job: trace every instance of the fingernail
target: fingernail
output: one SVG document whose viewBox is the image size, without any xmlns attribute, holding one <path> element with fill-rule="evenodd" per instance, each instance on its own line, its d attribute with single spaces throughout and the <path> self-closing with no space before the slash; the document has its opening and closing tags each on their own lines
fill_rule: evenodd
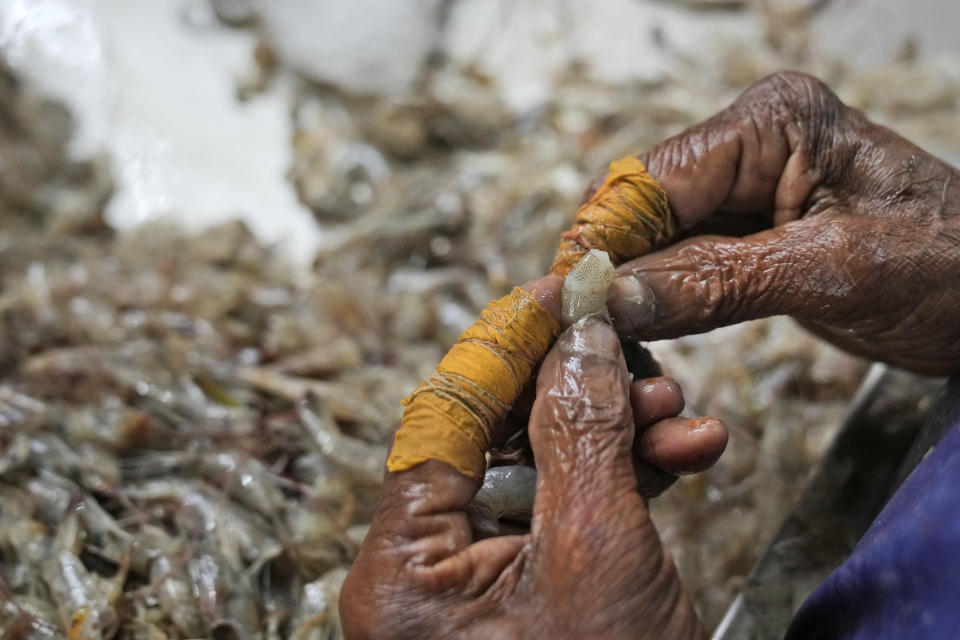
<svg viewBox="0 0 960 640">
<path fill-rule="evenodd" d="M 611 355 L 617 354 L 619 347 L 619 342 L 616 334 L 602 314 L 592 314 L 582 318 L 573 324 L 561 337 L 568 352 L 574 354 L 588 354 Z"/>
<path fill-rule="evenodd" d="M 619 334 L 629 336 L 638 336 L 653 324 L 655 316 L 655 299 L 652 291 L 648 285 L 635 275 L 628 274 L 616 277 L 609 289 L 607 303 L 614 327 Z"/>
</svg>

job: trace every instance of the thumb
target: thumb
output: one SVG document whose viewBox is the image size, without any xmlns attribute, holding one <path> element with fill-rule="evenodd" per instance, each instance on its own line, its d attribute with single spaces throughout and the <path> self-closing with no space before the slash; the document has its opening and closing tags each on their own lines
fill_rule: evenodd
<svg viewBox="0 0 960 640">
<path fill-rule="evenodd" d="M 742 238 L 715 236 L 699 236 L 620 266 L 609 291 L 608 306 L 616 330 L 623 337 L 646 340 L 656 340 L 709 331 L 719 327 L 768 316 L 786 314 L 813 321 L 822 321 L 831 313 L 841 312 L 851 287 L 850 274 L 857 271 L 835 264 L 837 255 L 852 256 L 851 252 L 843 249 L 847 240 L 838 218 L 829 221 L 819 215 L 816 219 L 797 221 Z"/>
<path fill-rule="evenodd" d="M 637 485 L 631 454 L 634 426 L 629 394 L 629 376 L 616 334 L 605 319 L 595 314 L 578 322 L 560 336 L 541 368 L 529 431 L 538 471 L 538 481 L 531 528 L 532 556 L 530 562 L 534 590 L 547 601 L 584 603 L 599 602 L 610 612 L 646 607 L 659 611 L 665 595 L 681 593 L 670 556 L 665 553 Z M 589 637 L 607 637 L 612 635 L 608 629 Z"/>
<path fill-rule="evenodd" d="M 541 367 L 537 385 L 537 396 L 530 418 L 529 433 L 538 471 L 538 483 L 532 527 L 536 536 L 538 524 L 556 528 L 560 523 L 556 519 L 573 518 L 568 524 L 582 527 L 585 520 L 609 518 L 609 510 L 604 508 L 604 501 L 613 501 L 610 506 L 616 511 L 617 497 L 636 492 L 636 479 L 632 463 L 633 421 L 629 395 L 630 379 L 617 336 L 605 318 L 593 314 L 577 322 L 560 336 Z"/>
</svg>

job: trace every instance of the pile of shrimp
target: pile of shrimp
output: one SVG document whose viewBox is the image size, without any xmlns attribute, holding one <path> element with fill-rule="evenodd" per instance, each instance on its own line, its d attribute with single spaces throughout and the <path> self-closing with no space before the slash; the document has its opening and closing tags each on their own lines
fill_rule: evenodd
<svg viewBox="0 0 960 640">
<path fill-rule="evenodd" d="M 19 163 L 21 190 L 4 189 L 0 198 L 0 604 L 0 636 L 7 638 L 339 638 L 337 598 L 346 570 L 364 536 L 381 480 L 386 441 L 400 398 L 414 380 L 379 336 L 385 317 L 351 305 L 355 285 L 331 281 L 304 286 L 239 223 L 228 223 L 195 237 L 159 223 L 128 234 L 114 233 L 102 221 L 102 204 L 110 186 L 92 164 L 67 161 L 68 120 L 60 108 L 23 87 L 5 70 L 0 68 L 0 110 L 4 115 L 3 158 Z"/>
<path fill-rule="evenodd" d="M 315 214 L 326 239 L 310 270 L 291 268 L 281 250 L 261 245 L 239 221 L 191 235 L 159 221 L 126 233 L 111 230 L 102 218 L 111 187 L 108 159 L 69 160 L 70 115 L 0 67 L 0 391 L 0 626 L 10 638 L 291 638 L 316 640 L 340 637 L 337 600 L 340 585 L 366 531 L 379 490 L 389 435 L 400 419 L 400 400 L 425 377 L 482 307 L 517 283 L 544 274 L 585 187 L 612 159 L 643 149 L 720 109 L 746 85 L 778 67 L 799 66 L 822 74 L 847 100 L 914 137 L 959 149 L 957 109 L 941 99 L 918 105 L 909 85 L 878 76 L 857 82 L 835 65 L 819 67 L 784 50 L 750 57 L 740 47 L 722 78 L 704 77 L 694 69 L 651 85 L 607 86 L 571 75 L 558 78 L 551 105 L 518 118 L 504 109 L 478 74 L 435 63 L 418 94 L 388 101 L 353 97 L 306 82 L 299 86 L 292 114 L 291 188 Z M 788 320 L 774 319 L 651 346 L 666 372 L 679 380 L 692 410 L 724 419 L 732 433 L 728 451 L 712 471 L 683 479 L 652 504 L 653 517 L 708 628 L 716 623 L 801 489 L 810 468 L 828 445 L 866 366 L 805 334 Z M 918 76 L 906 62 L 887 73 L 892 79 Z"/>
<path fill-rule="evenodd" d="M 363 364 L 363 354 L 323 300 L 331 293 L 297 288 L 281 272 L 271 273 L 273 260 L 240 225 L 229 225 L 197 239 L 158 225 L 129 236 L 67 237 L 5 220 L 5 250 L 0 252 L 3 359 L 0 404 L 0 629 L 22 638 L 319 638 L 338 637 L 337 592 L 370 518 L 385 460 L 384 439 L 401 392 L 390 393 L 396 373 L 386 364 Z M 226 243 L 211 254 L 213 235 Z M 307 345 L 331 345 L 314 354 Z"/>
</svg>

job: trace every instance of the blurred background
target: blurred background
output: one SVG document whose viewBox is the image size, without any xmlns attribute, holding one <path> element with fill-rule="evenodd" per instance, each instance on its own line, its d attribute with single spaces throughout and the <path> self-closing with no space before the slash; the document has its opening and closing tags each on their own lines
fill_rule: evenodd
<svg viewBox="0 0 960 640">
<path fill-rule="evenodd" d="M 955 37 L 960 5 L 949 0 L 375 0 L 0 0 L 0 519 L 0 623 L 26 637 L 338 637 L 336 595 L 370 515 L 389 433 L 399 419 L 399 403 L 490 299 L 544 272 L 586 186 L 614 159 L 642 150 L 721 109 L 751 83 L 776 70 L 797 69 L 818 75 L 849 103 L 950 162 L 960 162 L 960 46 Z M 868 365 L 818 342 L 784 319 L 773 319 L 650 346 L 698 412 L 722 418 L 732 431 L 730 449 L 713 471 L 682 480 L 653 504 L 654 516 L 708 627 L 716 626 L 837 428 Z"/>
</svg>

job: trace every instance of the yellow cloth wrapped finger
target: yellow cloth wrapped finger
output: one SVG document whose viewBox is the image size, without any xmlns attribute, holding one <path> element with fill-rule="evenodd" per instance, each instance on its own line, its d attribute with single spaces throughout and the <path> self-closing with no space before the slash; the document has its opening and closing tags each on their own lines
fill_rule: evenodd
<svg viewBox="0 0 960 640">
<path fill-rule="evenodd" d="M 447 462 L 460 472 L 481 482 L 485 471 L 485 454 L 490 444 L 490 430 L 504 418 L 544 357 L 559 331 L 558 323 L 529 292 L 516 286 L 509 295 L 493 302 L 484 310 L 476 323 L 462 334 L 459 341 L 444 357 L 431 377 L 424 381 L 404 401 L 405 411 L 386 466 L 390 472 L 404 471 L 431 458 Z"/>
<path fill-rule="evenodd" d="M 550 272 L 564 277 L 590 249 L 599 249 L 607 252 L 614 265 L 639 257 L 663 245 L 675 235 L 675 222 L 664 191 L 650 175 L 640 160 L 634 157 L 627 157 L 610 164 L 609 173 L 604 183 L 578 211 L 571 229 L 564 233 Z"/>
<path fill-rule="evenodd" d="M 559 331 L 559 325 L 529 292 L 517 287 L 506 297 L 492 302 L 441 361 L 433 375 L 418 386 L 404 402 L 405 411 L 386 466 L 391 473 L 406 470 L 430 459 L 445 461 L 459 471 L 481 483 L 485 469 L 485 454 L 490 444 L 490 430 L 503 419 L 536 370 Z M 615 265 L 640 256 L 669 241 L 676 231 L 665 193 L 637 158 L 630 157 L 611 163 L 607 180 L 579 210 L 571 230 L 564 234 L 550 273 L 566 276 L 574 265 L 592 248 L 607 251 Z"/>
</svg>

